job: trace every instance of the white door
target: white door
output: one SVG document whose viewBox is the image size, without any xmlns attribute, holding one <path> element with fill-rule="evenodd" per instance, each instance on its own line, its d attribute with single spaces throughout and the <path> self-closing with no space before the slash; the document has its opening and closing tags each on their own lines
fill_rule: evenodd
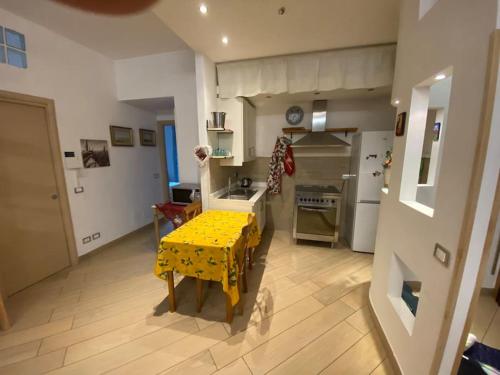
<svg viewBox="0 0 500 375">
<path fill-rule="evenodd" d="M 356 206 L 353 241 L 351 245 L 353 251 L 374 253 L 378 216 L 380 205 L 375 203 L 358 203 Z"/>
</svg>

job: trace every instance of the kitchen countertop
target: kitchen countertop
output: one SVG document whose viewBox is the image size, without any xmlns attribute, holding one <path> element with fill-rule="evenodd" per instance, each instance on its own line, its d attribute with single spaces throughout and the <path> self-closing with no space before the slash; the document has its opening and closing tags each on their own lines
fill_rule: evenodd
<svg viewBox="0 0 500 375">
<path fill-rule="evenodd" d="M 209 197 L 210 200 L 219 200 L 224 201 L 241 203 L 243 202 L 247 202 L 251 205 L 253 205 L 266 193 L 267 189 L 267 184 L 264 182 L 253 182 L 249 189 L 258 190 L 249 200 L 227 199 L 221 199 L 220 197 L 224 194 L 228 192 L 227 186 L 226 187 L 215 192 L 210 194 Z M 240 188 L 238 184 L 233 184 L 231 188 Z"/>
</svg>

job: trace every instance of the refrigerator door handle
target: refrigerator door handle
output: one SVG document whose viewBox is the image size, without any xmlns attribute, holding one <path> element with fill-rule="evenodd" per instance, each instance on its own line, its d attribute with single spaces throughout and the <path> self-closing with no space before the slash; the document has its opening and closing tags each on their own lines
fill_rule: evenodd
<svg viewBox="0 0 500 375">
<path fill-rule="evenodd" d="M 360 200 L 359 203 L 372 204 L 380 204 L 380 200 Z"/>
</svg>

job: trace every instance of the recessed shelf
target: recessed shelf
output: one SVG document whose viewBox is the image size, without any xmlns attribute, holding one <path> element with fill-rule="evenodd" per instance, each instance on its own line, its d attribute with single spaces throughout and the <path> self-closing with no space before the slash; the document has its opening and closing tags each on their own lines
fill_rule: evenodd
<svg viewBox="0 0 500 375">
<path fill-rule="evenodd" d="M 417 313 L 417 309 L 421 295 L 422 283 L 415 273 L 403 261 L 400 257 L 393 252 L 390 266 L 388 291 L 387 296 L 400 320 L 410 336 L 412 335 Z"/>
<path fill-rule="evenodd" d="M 220 128 L 207 128 L 207 131 L 212 132 L 214 132 L 218 134 L 232 134 L 233 132 L 233 130 Z"/>
</svg>

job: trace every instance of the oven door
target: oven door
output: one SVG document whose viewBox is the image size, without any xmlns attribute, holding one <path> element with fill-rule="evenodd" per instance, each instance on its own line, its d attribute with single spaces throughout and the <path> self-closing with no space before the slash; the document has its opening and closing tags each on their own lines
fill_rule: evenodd
<svg viewBox="0 0 500 375">
<path fill-rule="evenodd" d="M 301 233 L 311 237 L 318 236 L 327 236 L 332 238 L 335 237 L 337 213 L 336 212 L 336 207 L 330 207 L 322 208 L 318 207 L 302 206 L 296 206 L 295 230 L 294 231 L 299 239 Z"/>
</svg>

